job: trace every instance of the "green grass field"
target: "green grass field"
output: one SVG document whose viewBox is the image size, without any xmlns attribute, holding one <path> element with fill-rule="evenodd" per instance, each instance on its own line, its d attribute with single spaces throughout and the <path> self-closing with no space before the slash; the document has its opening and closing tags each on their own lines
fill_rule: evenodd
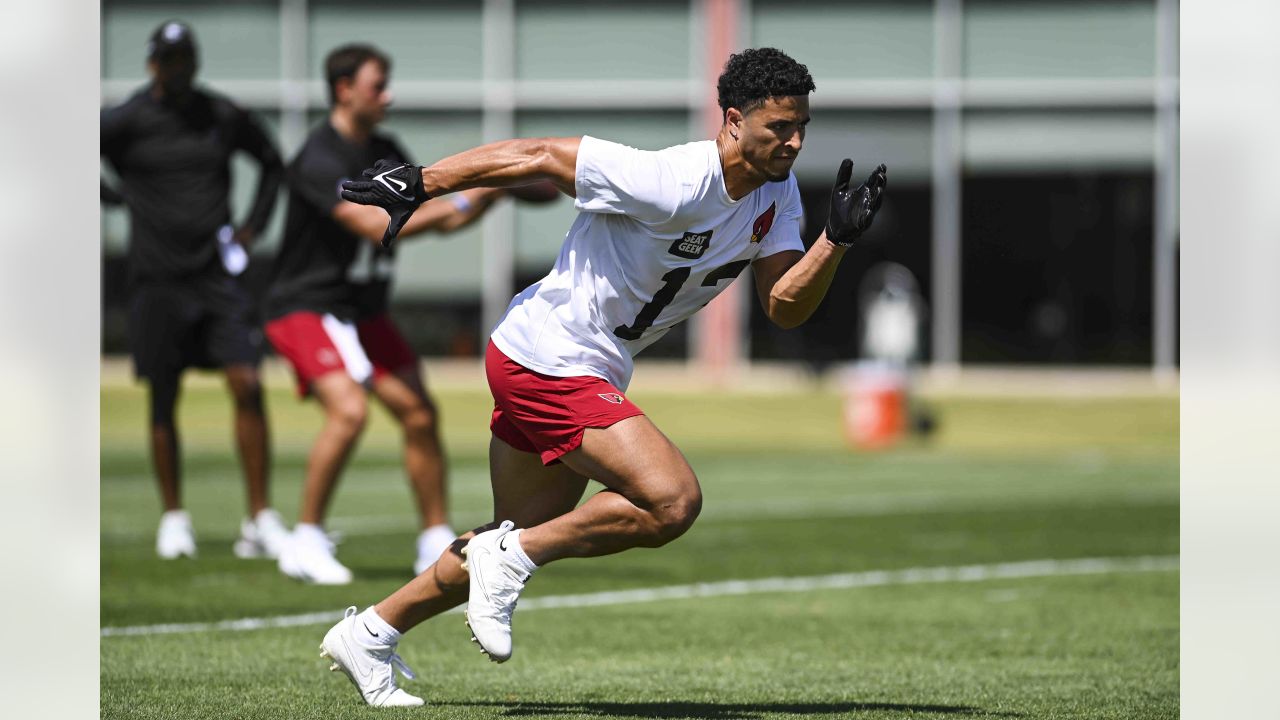
<svg viewBox="0 0 1280 720">
<path fill-rule="evenodd" d="M 1164 398 L 1089 400 L 954 399 L 937 402 L 942 425 L 934 440 L 882 454 L 852 454 L 841 445 L 838 397 L 816 392 L 796 395 L 636 394 L 631 397 L 686 451 L 704 486 L 705 510 L 692 531 L 666 548 L 556 564 L 538 573 L 517 613 L 515 658 L 498 667 L 476 652 L 458 614 L 439 617 L 409 634 L 399 651 L 420 677 L 403 685 L 429 704 L 407 712 L 366 708 L 343 675 L 328 672 L 316 649 L 327 623 L 262 630 L 107 636 L 101 638 L 101 705 L 107 718 L 714 718 L 1176 718 L 1178 714 L 1178 520 L 1177 399 Z M 384 414 L 373 421 L 334 502 L 332 527 L 345 533 L 338 553 L 358 578 L 347 588 L 308 588 L 280 576 L 271 562 L 236 560 L 230 550 L 244 506 L 224 393 L 208 384 L 187 389 L 181 406 L 187 497 L 201 546 L 198 561 L 161 562 L 152 551 L 159 506 L 143 447 L 145 398 L 138 388 L 108 385 L 102 393 L 102 625 L 117 627 L 269 617 L 367 606 L 409 579 L 416 525 L 398 460 L 398 437 Z M 1057 573 L 962 582 L 902 583 L 889 578 L 871 586 L 685 598 L 573 608 L 537 608 L 536 598 L 709 582 L 1091 558 L 1133 558 L 1164 557 L 1164 570 Z M 442 392 L 455 527 L 466 528 L 487 520 L 487 392 Z M 275 445 L 274 500 L 288 519 L 294 517 L 305 450 L 320 421 L 315 407 L 296 401 L 282 385 L 269 398 Z"/>
</svg>

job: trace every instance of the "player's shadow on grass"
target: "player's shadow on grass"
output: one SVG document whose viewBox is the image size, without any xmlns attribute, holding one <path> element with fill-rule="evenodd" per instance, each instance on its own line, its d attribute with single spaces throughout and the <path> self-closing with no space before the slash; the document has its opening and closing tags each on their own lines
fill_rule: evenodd
<svg viewBox="0 0 1280 720">
<path fill-rule="evenodd" d="M 767 713 L 796 716 L 868 712 L 898 712 L 915 715 L 932 714 L 950 716 L 1021 717 L 1018 713 L 993 712 L 970 706 L 928 704 L 868 702 L 722 703 L 669 701 L 665 702 L 588 702 L 572 703 L 530 702 L 526 703 L 502 702 L 434 703 L 441 705 L 474 706 L 486 706 L 505 709 L 500 714 L 504 717 L 518 717 L 548 715 L 590 715 L 613 718 L 661 718 L 675 720 L 755 720 Z"/>
</svg>

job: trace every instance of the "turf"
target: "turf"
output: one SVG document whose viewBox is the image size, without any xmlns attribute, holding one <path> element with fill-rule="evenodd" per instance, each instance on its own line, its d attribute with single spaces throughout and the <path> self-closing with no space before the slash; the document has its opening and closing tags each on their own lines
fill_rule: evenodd
<svg viewBox="0 0 1280 720">
<path fill-rule="evenodd" d="M 367 709 L 343 677 L 326 672 L 316 650 L 324 625 L 267 630 L 101 638 L 102 717 L 159 718 L 533 717 L 576 718 L 936 718 L 940 717 L 1173 718 L 1178 715 L 1178 579 L 1176 571 L 1067 576 L 732 596 L 517 613 L 517 657 L 503 666 L 490 665 L 473 648 L 457 615 L 440 617 L 410 634 L 399 650 L 421 678 L 405 684 L 430 704 L 408 712 Z M 839 398 L 817 392 L 789 395 L 632 395 L 688 455 L 705 488 L 705 513 L 687 535 L 666 548 L 556 564 L 539 573 L 525 598 L 710 581 L 1086 557 L 1172 556 L 1178 553 L 1177 401 L 1166 398 L 1089 400 L 956 399 L 937 401 L 941 427 L 934 439 L 882 454 L 850 453 L 841 442 Z M 376 416 L 334 502 L 332 526 L 345 532 L 339 555 L 358 575 L 348 588 L 308 588 L 281 577 L 270 562 L 236 560 L 229 551 L 244 503 L 230 437 L 228 402 L 219 389 L 199 384 L 186 390 L 181 410 L 186 494 L 200 541 L 199 560 L 162 563 L 151 550 L 159 505 L 143 450 L 144 396 L 136 388 L 108 386 L 102 394 L 102 622 L 105 627 L 204 621 L 325 611 L 374 602 L 409 578 L 415 522 L 399 464 L 396 432 L 385 416 Z M 453 516 L 459 528 L 488 520 L 486 393 L 452 389 L 439 395 L 451 459 Z M 292 517 L 307 445 L 319 422 L 317 411 L 280 390 L 269 397 L 275 443 L 274 504 Z"/>
</svg>

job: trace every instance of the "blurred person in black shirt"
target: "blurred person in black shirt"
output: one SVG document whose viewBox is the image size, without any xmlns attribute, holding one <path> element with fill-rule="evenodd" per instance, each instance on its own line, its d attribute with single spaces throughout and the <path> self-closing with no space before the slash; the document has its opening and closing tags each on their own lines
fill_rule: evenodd
<svg viewBox="0 0 1280 720">
<path fill-rule="evenodd" d="M 309 454 L 298 523 L 278 560 L 281 571 L 290 576 L 316 584 L 346 584 L 352 572 L 336 559 L 334 548 L 322 525 L 341 471 L 367 420 L 369 391 L 385 405 L 403 429 L 405 469 L 417 501 L 421 528 L 416 544 L 415 573 L 432 564 L 456 536 L 447 520 L 445 497 L 445 459 L 439 435 L 437 406 L 426 390 L 417 357 L 387 313 L 395 249 L 380 246 L 388 215 L 382 209 L 348 202 L 339 198 L 340 185 L 380 160 L 411 161 L 393 137 L 376 131 L 392 99 L 388 88 L 390 60 L 375 47 L 351 44 L 330 52 L 325 63 L 331 106 L 330 115 L 313 129 L 287 170 L 289 194 L 285 233 L 266 300 L 266 337 L 294 368 L 299 396 L 315 396 L 325 415 L 325 422 Z M 478 189 L 461 192 L 437 205 L 422 205 L 407 222 L 400 235 L 453 231 L 472 223 L 505 193 L 537 201 L 557 198 L 554 188 L 533 186 L 514 190 Z"/>
<path fill-rule="evenodd" d="M 179 489 L 179 439 L 174 417 L 182 372 L 189 367 L 223 370 L 234 404 L 235 432 L 247 490 L 248 515 L 233 549 L 241 557 L 275 556 L 288 533 L 268 501 L 269 443 L 258 368 L 263 342 L 250 296 L 237 276 L 248 262 L 246 248 L 266 226 L 283 177 L 283 165 L 275 147 L 255 118 L 226 98 L 193 85 L 199 57 L 191 28 L 173 20 L 155 29 L 147 44 L 147 68 L 152 81 L 119 106 L 101 111 L 101 153 L 121 179 L 118 189 L 102 183 L 102 201 L 127 205 L 131 225 L 128 258 L 130 290 L 130 339 L 136 374 L 149 382 L 152 456 L 165 510 L 157 537 L 157 552 L 164 558 L 195 555 L 196 547 L 189 515 L 182 508 Z M 231 180 L 230 157 L 238 150 L 249 154 L 262 166 L 256 196 L 246 221 L 233 229 L 229 201 Z"/>
</svg>

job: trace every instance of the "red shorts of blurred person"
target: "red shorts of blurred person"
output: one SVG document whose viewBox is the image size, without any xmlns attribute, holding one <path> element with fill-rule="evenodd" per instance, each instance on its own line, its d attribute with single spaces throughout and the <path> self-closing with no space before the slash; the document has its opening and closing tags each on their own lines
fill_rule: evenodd
<svg viewBox="0 0 1280 720">
<path fill-rule="evenodd" d="M 355 322 L 341 320 L 332 315 L 301 311 L 288 314 L 267 323 L 264 331 L 275 350 L 292 365 L 297 381 L 297 390 L 300 396 L 308 396 L 313 381 L 330 372 L 345 371 L 357 382 L 367 386 L 381 377 L 414 367 L 418 358 L 387 314 L 382 314 Z"/>
</svg>

